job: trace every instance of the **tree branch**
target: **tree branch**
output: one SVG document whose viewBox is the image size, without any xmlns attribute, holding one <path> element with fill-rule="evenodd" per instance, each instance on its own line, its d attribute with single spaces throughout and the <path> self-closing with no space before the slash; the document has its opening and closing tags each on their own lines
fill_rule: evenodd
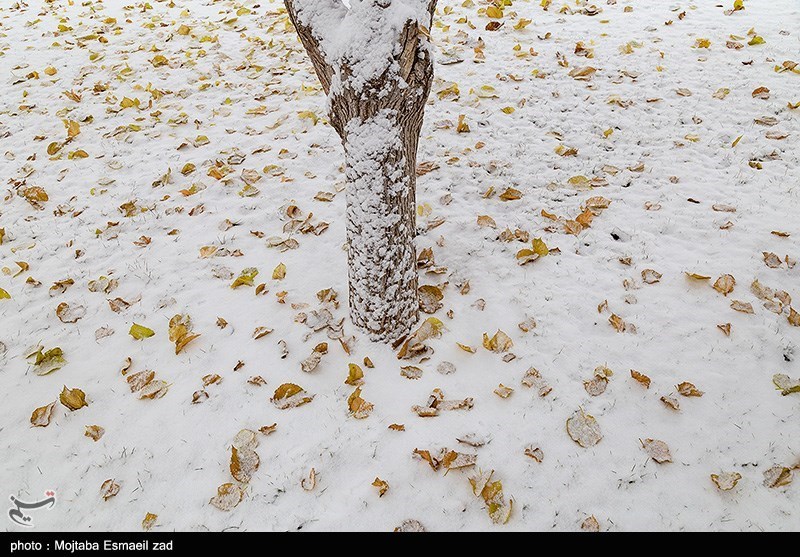
<svg viewBox="0 0 800 557">
<path fill-rule="evenodd" d="M 315 71 L 326 95 L 327 95 L 330 89 L 331 81 L 334 71 L 332 66 L 326 61 L 325 56 L 312 24 L 303 22 L 298 14 L 299 10 L 297 4 L 303 2 L 303 0 L 284 0 L 288 15 L 298 34 L 299 38 L 311 60 Z"/>
</svg>

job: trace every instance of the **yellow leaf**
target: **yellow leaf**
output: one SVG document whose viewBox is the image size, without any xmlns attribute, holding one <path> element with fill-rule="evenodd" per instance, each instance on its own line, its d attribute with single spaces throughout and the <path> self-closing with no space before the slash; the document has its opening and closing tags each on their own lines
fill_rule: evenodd
<svg viewBox="0 0 800 557">
<path fill-rule="evenodd" d="M 158 67 L 166 65 L 169 63 L 168 59 L 164 56 L 160 54 L 158 54 L 150 61 L 151 63 L 154 67 Z"/>
<path fill-rule="evenodd" d="M 532 21 L 531 19 L 521 18 L 520 18 L 516 24 L 512 27 L 516 30 L 520 30 L 523 29 L 529 25 Z"/>
<path fill-rule="evenodd" d="M 80 125 L 78 122 L 71 120 L 65 120 L 65 126 L 67 129 L 67 135 L 69 139 L 76 137 L 80 132 Z"/>
<path fill-rule="evenodd" d="M 318 121 L 318 118 L 315 112 L 306 110 L 308 111 L 302 111 L 298 112 L 298 117 L 302 119 L 309 119 L 314 123 L 312 124 L 316 125 Z"/>
<path fill-rule="evenodd" d="M 511 106 L 507 106 L 502 108 L 501 111 L 506 114 L 511 114 L 515 112 L 515 108 Z"/>
<path fill-rule="evenodd" d="M 61 403 L 70 410 L 74 411 L 89 405 L 88 404 L 85 399 L 85 393 L 79 389 L 70 389 L 64 386 L 59 398 Z"/>
<path fill-rule="evenodd" d="M 142 528 L 145 530 L 150 530 L 157 521 L 158 515 L 148 512 L 142 522 Z"/>
<path fill-rule="evenodd" d="M 282 280 L 286 275 L 286 268 L 285 264 L 281 263 L 275 267 L 272 274 L 272 278 L 278 280 Z"/>
<path fill-rule="evenodd" d="M 756 35 L 752 37 L 752 38 L 747 44 L 752 46 L 757 45 L 764 44 L 765 40 L 760 36 Z"/>
<path fill-rule="evenodd" d="M 145 338 L 149 338 L 155 335 L 155 333 L 153 330 L 139 324 L 133 323 L 129 331 L 129 333 L 134 339 L 138 340 L 142 340 Z"/>
<path fill-rule="evenodd" d="M 251 268 L 246 268 L 241 272 L 240 276 L 235 279 L 231 285 L 231 288 L 236 288 L 240 286 L 253 286 L 255 277 L 258 275 L 258 270 L 253 267 L 249 267 Z"/>
<path fill-rule="evenodd" d="M 379 497 L 381 497 L 388 491 L 389 487 L 388 481 L 381 480 L 378 476 L 374 480 L 371 485 L 377 487 L 379 492 Z"/>
<path fill-rule="evenodd" d="M 604 137 L 606 138 L 610 137 L 613 133 L 613 128 L 607 128 L 603 133 Z"/>
<path fill-rule="evenodd" d="M 540 256 L 545 256 L 549 254 L 549 249 L 545 243 L 541 238 L 535 238 L 532 242 L 533 251 Z"/>
<path fill-rule="evenodd" d="M 349 367 L 348 379 L 346 379 L 345 384 L 355 386 L 360 385 L 363 381 L 364 374 L 362 368 L 356 364 L 350 362 Z"/>
<path fill-rule="evenodd" d="M 731 146 L 734 147 L 738 144 L 743 137 L 743 135 L 740 135 L 733 141 Z"/>
<path fill-rule="evenodd" d="M 499 19 L 503 18 L 503 10 L 496 6 L 491 6 L 486 9 L 486 15 L 493 19 Z"/>
<path fill-rule="evenodd" d="M 84 150 L 82 149 L 78 149 L 80 150 L 73 151 L 68 154 L 68 158 L 69 160 L 78 159 L 88 158 L 89 154 Z"/>
<path fill-rule="evenodd" d="M 12 298 L 10 294 L 4 289 L 0 288 L 0 300 L 5 299 L 10 299 Z"/>
</svg>

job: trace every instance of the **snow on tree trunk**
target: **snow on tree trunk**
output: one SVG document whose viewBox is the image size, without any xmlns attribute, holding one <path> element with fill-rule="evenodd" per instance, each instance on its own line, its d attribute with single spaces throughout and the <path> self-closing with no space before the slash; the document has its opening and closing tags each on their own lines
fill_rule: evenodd
<svg viewBox="0 0 800 557">
<path fill-rule="evenodd" d="M 330 120 L 342 141 L 345 152 L 347 190 L 347 223 L 350 315 L 355 325 L 366 331 L 373 340 L 394 340 L 407 333 L 417 320 L 419 307 L 415 241 L 416 229 L 415 216 L 416 154 L 423 115 L 433 76 L 433 65 L 428 32 L 437 0 L 352 0 L 349 10 L 338 0 L 285 0 L 287 10 L 327 95 Z"/>
</svg>

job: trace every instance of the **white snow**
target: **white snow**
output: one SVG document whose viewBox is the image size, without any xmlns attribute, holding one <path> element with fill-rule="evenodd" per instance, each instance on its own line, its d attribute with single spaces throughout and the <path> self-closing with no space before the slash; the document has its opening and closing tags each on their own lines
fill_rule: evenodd
<svg viewBox="0 0 800 557">
<path fill-rule="evenodd" d="M 800 329 L 766 307 L 750 288 L 752 280 L 800 299 L 800 267 L 785 264 L 800 256 L 800 109 L 800 74 L 774 70 L 786 60 L 800 61 L 800 7 L 795 0 L 745 1 L 745 10 L 726 16 L 731 2 L 617 1 L 595 16 L 558 12 L 564 3 L 513 2 L 497 31 L 486 31 L 485 4 L 443 1 L 431 30 L 439 62 L 417 160 L 440 165 L 418 179 L 419 227 L 445 220 L 419 237 L 418 249 L 431 247 L 442 274 L 421 272 L 420 283 L 444 285 L 443 335 L 426 343 L 436 351 L 416 381 L 401 376 L 396 353 L 337 320 L 347 316 L 344 156 L 339 139 L 323 118 L 324 96 L 278 1 L 175 0 L 127 9 L 123 1 L 52 3 L 30 0 L 27 7 L 5 3 L 0 11 L 0 171 L 7 191 L 1 198 L 0 287 L 12 296 L 0 301 L 0 452 L 0 486 L 22 500 L 38 499 L 47 488 L 57 491 L 57 506 L 31 515 L 39 529 L 138 530 L 147 512 L 159 515 L 154 530 L 389 530 L 412 518 L 431 530 L 576 530 L 592 514 L 603 530 L 799 530 L 800 479 L 777 489 L 763 486 L 764 472 L 776 465 L 792 467 L 800 458 L 800 394 L 781 395 L 771 382 L 775 373 L 800 378 Z M 435 472 L 411 453 L 441 447 L 477 454 L 477 467 L 494 471 L 514 505 L 509 523 L 495 526 L 461 470 Z M 237 507 L 226 513 L 208 504 L 219 486 L 230 481 L 230 448 L 239 431 L 276 423 L 278 429 L 258 442 L 260 464 Z M 171 386 L 163 399 L 139 400 L 119 370 L 132 358 L 131 373 L 150 369 Z M 529 243 L 497 239 L 504 228 L 521 228 L 561 251 L 520 267 L 514 255 Z M 73 412 L 57 403 L 49 427 L 30 427 L 31 412 L 57 399 L 64 385 L 85 391 L 89 406 Z M 23 354 L 34 343 L 62 348 L 67 365 L 47 376 L 36 376 Z M 597 420 L 603 439 L 585 449 L 569 438 L 564 422 L 580 408 Z M 577 237 L 540 211 L 574 219 L 591 195 L 612 201 Z M 363 398 L 375 407 L 360 421 L 348 415 L 348 363 L 364 367 Z M 426 404 L 434 387 L 456 402 L 471 396 L 475 406 L 422 419 L 410 408 Z M 302 406 L 281 411 L 270 400 L 279 384 L 296 382 L 315 398 Z M 197 338 L 178 355 L 168 337 L 169 319 L 189 313 Z M 480 345 L 499 328 L 513 339 L 511 362 Z M 614 371 L 604 393 L 592 398 L 582 386 L 602 364 Z M 247 267 L 257 267 L 266 293 L 229 285 Z M 641 446 L 646 438 L 666 442 L 673 462 L 655 463 Z M 38 211 L 16 193 L 32 185 L 44 187 L 49 198 Z M 320 341 L 330 346 L 313 373 L 303 372 L 300 364 Z M 71 325 L 56 318 L 56 306 L 86 306 L 86 316 Z M 64 119 L 80 122 L 80 133 L 52 157 L 46 147 L 67 137 Z M 736 289 L 725 297 L 709 285 L 725 272 L 736 277 Z M 709 476 L 741 473 L 737 487 L 723 493 Z M 637 334 L 617 333 L 608 322 L 611 311 L 636 327 Z M 138 342 L 127 334 L 133 322 L 152 328 L 156 336 Z M 101 275 L 120 281 L 109 294 L 87 289 Z M 300 312 L 333 325 L 318 332 L 295 320 Z M 701 398 L 679 396 L 675 386 L 687 380 L 705 393 Z M 324 233 L 300 233 L 297 220 L 331 224 Z M 598 69 L 590 81 L 574 80 L 568 71 L 588 65 Z M 266 246 L 272 236 L 298 241 L 297 250 Z M 100 485 L 113 477 L 120 493 L 104 502 Z M 520 384 L 531 365 L 542 374 L 533 389 Z M 328 287 L 338 291 L 339 308 L 315 295 Z M 522 199 L 504 202 L 497 196 L 509 186 L 522 191 Z M 49 286 L 68 277 L 76 284 L 51 297 Z M 652 378 L 649 390 L 629 377 L 632 368 Z M 83 434 L 87 424 L 106 429 L 97 443 Z M 775 252 L 784 263 L 774 269 L 764 264 L 763 252 Z M 116 314 L 106 300 L 120 297 L 132 305 Z M 349 357 L 336 338 L 358 335 Z M 595 52 L 590 60 L 574 54 L 578 40 Z M 753 315 L 732 310 L 731 300 L 751 303 Z M 313 467 L 318 475 L 312 492 L 300 486 Z M 377 475 L 391 486 L 381 498 L 372 483 Z M 645 268 L 663 275 L 654 285 L 641 280 Z M 541 464 L 523 453 L 530 445 L 543 451 Z M 477 226 L 478 215 L 492 216 L 497 229 Z M 516 326 L 530 316 L 538 325 L 526 334 Z M 679 399 L 679 412 L 661 403 L 661 395 Z M 507 399 L 493 393 L 500 383 L 515 390 Z M 578 149 L 576 156 L 558 156 L 558 144 Z M 287 266 L 284 280 L 270 278 L 279 262 Z M 203 387 L 203 376 L 217 373 L 223 382 Z M 460 97 L 437 95 L 455 81 Z M 138 99 L 141 107 L 120 108 L 122 98 Z M 488 439 L 478 449 L 456 439 Z M 690 281 L 683 272 L 711 276 L 709 281 Z M 751 27 L 766 43 L 749 46 Z M 314 199 L 319 191 L 335 194 L 331 203 Z M 199 257 L 204 246 L 218 247 L 214 257 Z M 452 374 L 436 371 L 442 361 L 455 365 Z M 752 95 L 759 86 L 770 89 L 767 100 Z M 534 20 L 525 29 L 513 29 L 520 17 Z M 575 175 L 609 184 L 592 188 Z M 256 326 L 275 330 L 255 341 Z M 471 132 L 455 132 L 461 114 Z M 65 90 L 82 94 L 80 103 L 63 96 Z M 190 404 L 200 388 L 209 399 Z M 171 168 L 171 181 L 152 185 Z M 730 322 L 730 338 L 716 327 Z M 95 340 L 104 326 L 115 333 Z M 153 67 L 157 53 L 169 65 Z M 259 374 L 267 385 L 247 383 Z M 705 37 L 711 48 L 694 48 Z"/>
</svg>

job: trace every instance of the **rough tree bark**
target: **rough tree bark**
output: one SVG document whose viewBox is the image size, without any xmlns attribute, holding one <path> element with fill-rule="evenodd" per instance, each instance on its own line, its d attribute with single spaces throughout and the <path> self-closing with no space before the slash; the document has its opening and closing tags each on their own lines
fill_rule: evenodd
<svg viewBox="0 0 800 557">
<path fill-rule="evenodd" d="M 350 316 L 354 324 L 368 333 L 372 340 L 392 341 L 407 333 L 418 319 L 419 306 L 415 240 L 416 230 L 415 211 L 416 155 L 424 109 L 432 84 L 433 64 L 428 34 L 437 0 L 353 0 L 349 10 L 338 0 L 284 0 L 288 13 L 328 98 L 328 110 L 331 124 L 341 138 L 345 153 L 347 187 L 347 224 Z"/>
</svg>

